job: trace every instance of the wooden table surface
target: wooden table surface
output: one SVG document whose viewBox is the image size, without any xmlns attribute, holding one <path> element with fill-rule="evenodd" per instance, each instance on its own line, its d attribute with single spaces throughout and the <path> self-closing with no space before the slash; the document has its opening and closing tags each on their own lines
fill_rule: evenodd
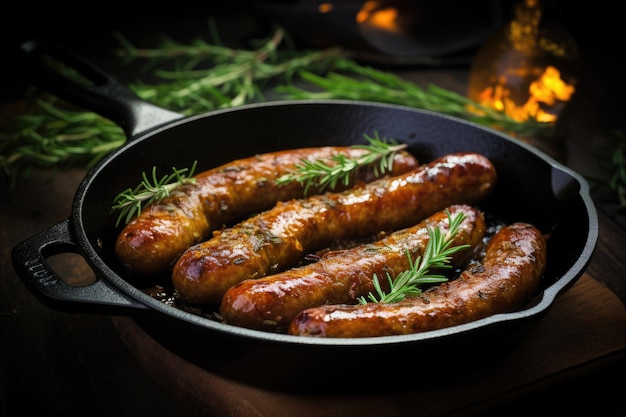
<svg viewBox="0 0 626 417">
<path fill-rule="evenodd" d="M 130 317 L 60 312 L 46 307 L 25 288 L 11 266 L 10 253 L 15 244 L 69 217 L 74 192 L 86 172 L 80 168 L 55 173 L 35 172 L 15 189 L 2 183 L 0 203 L 0 415 L 9 417 L 26 415 L 89 416 L 240 416 L 405 416 L 528 415 L 549 407 L 560 412 L 595 415 L 622 415 L 626 412 L 619 384 L 626 370 L 626 308 L 614 291 L 597 279 L 615 278 L 621 288 L 626 278 L 626 232 L 609 218 L 604 200 L 600 202 L 600 241 L 587 271 L 570 290 L 557 299 L 550 311 L 519 344 L 489 360 L 482 360 L 448 372 L 445 378 L 419 374 L 420 384 L 390 392 L 375 389 L 379 381 L 368 381 L 360 375 L 346 375 L 347 383 L 362 385 L 363 395 L 297 395 L 242 383 L 211 372 L 160 345 Z M 590 155 L 606 144 L 607 133 L 618 125 L 625 105 L 613 106 L 616 93 L 623 92 L 623 82 L 617 89 L 611 83 L 623 75 L 623 66 L 605 55 L 585 58 L 585 82 L 568 111 L 565 126 L 569 151 L 567 165 L 585 175 L 595 175 L 598 168 Z M 403 77 L 424 84 L 431 82 L 462 93 L 467 81 L 467 67 L 401 70 Z M 59 261 L 60 276 L 83 278 L 91 273 L 78 256 Z"/>
</svg>

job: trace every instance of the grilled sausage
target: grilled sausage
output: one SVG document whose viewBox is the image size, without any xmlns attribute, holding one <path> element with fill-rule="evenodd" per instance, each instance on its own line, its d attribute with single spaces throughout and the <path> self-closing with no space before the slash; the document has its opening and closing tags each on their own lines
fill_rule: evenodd
<svg viewBox="0 0 626 417">
<path fill-rule="evenodd" d="M 418 296 L 413 296 L 397 303 L 371 303 L 363 305 L 328 305 L 305 310 L 298 314 L 289 325 L 288 334 L 304 336 L 350 338 L 410 334 L 454 326 L 483 318 L 495 314 L 513 311 L 527 302 L 540 283 L 546 265 L 546 242 L 540 231 L 528 223 L 514 223 L 500 229 L 489 241 L 483 262 L 462 272 L 459 278 L 435 286 Z"/>
<path fill-rule="evenodd" d="M 196 184 L 187 184 L 173 191 L 170 196 L 144 209 L 141 214 L 126 225 L 118 236 L 115 246 L 115 252 L 118 259 L 129 270 L 141 275 L 151 275 L 169 271 L 180 254 L 189 247 L 207 238 L 212 230 L 218 229 L 246 215 L 270 208 L 279 201 L 304 197 L 304 186 L 295 181 L 280 186 L 275 183 L 280 176 L 294 170 L 296 165 L 303 160 L 325 160 L 338 155 L 357 157 L 363 155 L 367 150 L 349 147 L 329 147 L 287 150 L 264 154 L 234 161 L 196 175 Z M 416 159 L 406 151 L 395 153 L 390 175 L 397 175 L 414 169 L 418 164 Z M 365 169 L 355 173 L 350 186 L 359 181 L 369 182 L 376 179 L 373 169 Z M 318 192 L 312 188 L 306 192 Z"/>
<path fill-rule="evenodd" d="M 377 276 L 381 287 L 386 291 L 390 290 L 387 275 L 393 277 L 410 268 L 406 250 L 413 260 L 423 255 L 429 239 L 429 230 L 440 229 L 444 235 L 449 229 L 448 215 L 444 210 L 409 228 L 397 231 L 376 242 L 362 245 L 349 249 L 329 253 L 317 262 L 255 280 L 246 280 L 230 288 L 224 296 L 220 308 L 221 316 L 226 323 L 248 328 L 282 333 L 296 314 L 307 308 L 328 304 L 348 303 L 355 304 L 357 298 L 375 292 L 373 276 Z M 479 210 L 467 205 L 456 205 L 449 208 L 451 218 L 461 213 L 466 216 L 451 245 L 455 246 L 468 244 L 471 248 L 454 253 L 450 262 L 452 267 L 460 267 L 478 251 L 483 249 L 481 244 L 486 232 L 485 219 Z"/>
<path fill-rule="evenodd" d="M 394 177 L 383 178 L 343 192 L 329 193 L 279 203 L 273 208 L 216 233 L 213 238 L 189 248 L 177 261 L 172 272 L 172 282 L 181 300 L 194 304 L 220 303 L 225 292 L 233 285 L 246 279 L 258 278 L 279 272 L 296 264 L 305 253 L 325 246 L 337 240 L 367 236 L 383 231 L 395 230 L 413 225 L 436 212 L 454 204 L 463 203 L 471 204 L 483 198 L 493 190 L 497 178 L 495 168 L 486 157 L 473 153 L 460 153 L 442 157 L 409 173 Z"/>
</svg>

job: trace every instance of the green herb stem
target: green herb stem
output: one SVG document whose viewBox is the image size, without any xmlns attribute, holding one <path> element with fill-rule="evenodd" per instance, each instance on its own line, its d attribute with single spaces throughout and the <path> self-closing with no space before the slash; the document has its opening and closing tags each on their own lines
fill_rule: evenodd
<svg viewBox="0 0 626 417">
<path fill-rule="evenodd" d="M 158 105 L 189 114 L 219 108 L 232 107 L 259 100 L 264 100 L 264 91 L 271 82 L 290 83 L 290 79 L 301 69 L 306 68 L 325 71 L 342 52 L 338 47 L 319 51 L 295 51 L 291 49 L 284 50 L 280 48 L 286 42 L 286 34 L 282 28 L 277 28 L 271 36 L 258 48 L 254 50 L 233 49 L 210 44 L 202 40 L 196 40 L 191 47 L 167 39 L 158 49 L 137 49 L 126 40 L 121 41 L 125 47 L 123 53 L 130 59 L 162 59 L 169 58 L 175 61 L 175 70 L 158 69 L 154 75 L 168 82 L 153 85 L 137 84 L 133 88 L 139 96 Z"/>
<path fill-rule="evenodd" d="M 463 245 L 451 246 L 459 231 L 460 225 L 465 218 L 463 213 L 457 214 L 453 219 L 448 211 L 449 231 L 444 235 L 439 228 L 428 229 L 429 239 L 423 255 L 419 256 L 413 262 L 410 251 L 406 250 L 410 268 L 397 275 L 395 279 L 388 275 L 387 277 L 390 287 L 388 294 L 383 290 L 377 276 L 373 277 L 376 294 L 371 293 L 366 297 L 357 298 L 360 304 L 365 304 L 369 301 L 379 303 L 392 303 L 402 301 L 408 296 L 420 295 L 421 291 L 420 286 L 424 284 L 444 282 L 448 279 L 443 275 L 430 273 L 431 269 L 443 270 L 451 268 L 450 262 L 452 254 L 470 247 L 470 245 Z"/>
<path fill-rule="evenodd" d="M 311 161 L 305 159 L 297 163 L 294 171 L 285 174 L 275 181 L 279 185 L 295 181 L 303 185 L 305 194 L 307 194 L 310 187 L 317 187 L 320 192 L 328 188 L 335 189 L 339 182 L 347 186 L 350 182 L 352 175 L 359 167 L 372 166 L 376 177 L 392 170 L 394 157 L 397 152 L 406 148 L 406 144 L 399 144 L 392 140 L 385 138 L 380 138 L 378 132 L 375 132 L 374 137 L 363 135 L 369 144 L 363 145 L 355 145 L 351 147 L 368 151 L 359 157 L 351 158 L 344 155 L 333 156 L 330 161 L 319 160 Z"/>
<path fill-rule="evenodd" d="M 164 37 L 160 47 L 150 49 L 138 48 L 119 34 L 115 34 L 121 46 L 118 54 L 124 63 L 141 61 L 152 83 L 146 83 L 140 76 L 130 87 L 141 98 L 156 105 L 189 115 L 266 100 L 265 94 L 273 94 L 272 99 L 299 99 L 334 98 L 380 102 L 405 105 L 434 111 L 463 118 L 521 136 L 528 135 L 538 136 L 552 127 L 549 123 L 518 122 L 493 109 L 482 107 L 463 96 L 433 85 L 423 88 L 391 73 L 355 63 L 341 47 L 310 51 L 295 48 L 285 30 L 277 26 L 266 39 L 251 40 L 251 49 L 233 49 L 222 44 L 212 21 L 209 27 L 212 38 L 211 42 L 199 38 L 186 44 Z M 40 100 L 36 113 L 17 117 L 14 124 L 17 128 L 0 133 L 0 171 L 13 180 L 22 172 L 33 166 L 50 167 L 90 166 L 107 153 L 125 142 L 122 130 L 111 122 L 92 113 L 66 110 L 53 100 Z"/>
<path fill-rule="evenodd" d="M 299 73 L 300 77 L 311 85 L 315 90 L 302 86 L 289 85 L 276 87 L 288 98 L 297 99 L 340 99 L 374 101 L 402 105 L 429 110 L 465 119 L 510 133 L 525 136 L 541 136 L 550 133 L 555 125 L 531 120 L 520 123 L 503 113 L 482 105 L 464 96 L 431 84 L 425 89 L 413 82 L 407 81 L 392 73 L 359 64 L 346 57 L 338 57 L 334 63 L 334 71 L 323 75 L 304 70 Z"/>
<path fill-rule="evenodd" d="M 175 189 L 185 184 L 195 184 L 196 180 L 193 177 L 197 164 L 195 160 L 191 168 L 180 169 L 172 168 L 172 173 L 161 178 L 157 178 L 156 167 L 153 167 L 151 179 L 145 172 L 141 175 L 143 179 L 139 185 L 133 189 L 129 188 L 120 193 L 115 197 L 112 211 L 120 211 L 116 223 L 116 227 L 123 223 L 127 223 L 134 217 L 140 214 L 143 208 L 147 205 L 161 200 L 166 197 Z"/>
<path fill-rule="evenodd" d="M 21 172 L 34 166 L 49 168 L 57 168 L 77 166 L 91 166 L 104 155 L 125 143 L 126 138 L 121 128 L 104 118 L 88 112 L 65 109 L 56 104 L 56 100 L 50 98 L 46 100 L 41 99 L 36 102 L 41 112 L 34 114 L 25 114 L 16 117 L 15 124 L 20 127 L 12 132 L 0 132 L 0 168 L 5 175 L 13 179 L 17 178 Z"/>
</svg>

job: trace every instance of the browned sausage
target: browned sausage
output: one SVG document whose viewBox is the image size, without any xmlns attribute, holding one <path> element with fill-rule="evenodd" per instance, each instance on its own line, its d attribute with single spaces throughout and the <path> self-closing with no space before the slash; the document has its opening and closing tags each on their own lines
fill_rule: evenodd
<svg viewBox="0 0 626 417">
<path fill-rule="evenodd" d="M 233 285 L 246 279 L 258 278 L 281 271 L 296 264 L 305 253 L 326 246 L 336 240 L 372 235 L 381 231 L 388 231 L 408 227 L 453 204 L 465 203 L 470 204 L 483 198 L 493 190 L 496 180 L 495 168 L 486 157 L 473 153 L 459 153 L 440 158 L 409 173 L 394 177 L 387 177 L 346 191 L 321 195 L 278 203 L 275 207 L 219 232 L 212 238 L 187 250 L 175 264 L 172 274 L 173 285 L 182 300 L 194 304 L 220 303 L 225 292 Z"/>
<path fill-rule="evenodd" d="M 371 303 L 363 305 L 328 305 L 304 310 L 295 317 L 288 328 L 288 334 L 305 336 L 350 338 L 410 334 L 454 326 L 483 318 L 495 314 L 513 311 L 527 302 L 540 283 L 546 265 L 546 242 L 540 231 L 528 223 L 515 223 L 504 227 L 488 241 L 484 263 L 466 269 L 457 279 L 441 284 L 398 303 Z"/>
<path fill-rule="evenodd" d="M 196 184 L 187 184 L 172 192 L 170 196 L 144 209 L 141 214 L 126 225 L 118 236 L 115 249 L 118 260 L 130 270 L 142 275 L 150 275 L 169 271 L 180 254 L 189 247 L 207 238 L 212 230 L 218 229 L 246 215 L 270 208 L 278 201 L 304 197 L 304 187 L 296 181 L 278 186 L 276 182 L 277 178 L 295 169 L 295 165 L 304 160 L 327 160 L 336 155 L 362 156 L 365 150 L 351 147 L 320 147 L 279 151 L 237 160 L 196 175 Z M 418 164 L 416 158 L 403 150 L 395 155 L 390 175 L 397 175 L 414 169 Z M 351 185 L 358 181 L 370 182 L 375 179 L 374 169 L 365 169 L 355 173 Z M 315 193 L 316 189 L 312 188 L 306 192 Z"/>
<path fill-rule="evenodd" d="M 429 230 L 440 229 L 444 235 L 449 229 L 447 213 L 441 210 L 415 226 L 397 231 L 376 242 L 330 253 L 317 262 L 260 279 L 244 281 L 230 288 L 225 294 L 220 307 L 222 317 L 226 323 L 259 330 L 283 332 L 296 314 L 307 308 L 328 304 L 348 303 L 355 304 L 358 297 L 366 296 L 371 292 L 375 292 L 373 276 L 377 276 L 384 291 L 389 291 L 387 274 L 393 278 L 410 267 L 406 251 L 410 252 L 412 260 L 423 255 L 429 239 Z M 482 250 L 481 244 L 486 232 L 485 219 L 479 210 L 467 205 L 456 205 L 448 208 L 452 218 L 462 212 L 465 216 L 458 233 L 452 242 L 452 246 L 469 244 L 471 248 L 455 253 L 450 262 L 451 266 L 460 267 L 474 255 L 476 249 Z"/>
</svg>

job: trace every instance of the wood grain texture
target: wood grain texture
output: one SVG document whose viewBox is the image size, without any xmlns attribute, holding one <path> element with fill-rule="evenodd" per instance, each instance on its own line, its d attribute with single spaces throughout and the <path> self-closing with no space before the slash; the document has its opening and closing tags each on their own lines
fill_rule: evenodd
<svg viewBox="0 0 626 417">
<path fill-rule="evenodd" d="M 343 396 L 334 392 L 305 396 L 299 396 L 240 383 L 208 371 L 170 352 L 158 344 L 129 317 L 113 317 L 122 339 L 139 362 L 164 390 L 175 396 L 180 404 L 184 404 L 186 413 L 197 416 L 244 415 L 269 417 L 293 415 L 303 417 L 324 415 L 330 417 L 350 415 L 379 416 L 383 408 L 387 417 L 410 415 L 418 403 L 421 416 L 438 416 L 451 414 L 466 415 L 464 410 L 475 412 L 494 406 L 503 397 L 515 392 L 531 390 L 533 385 L 542 386 L 545 380 L 557 375 L 573 372 L 580 366 L 620 352 L 626 348 L 626 312 L 617 296 L 585 273 L 570 290 L 557 300 L 548 315 L 541 319 L 526 338 L 521 343 L 489 361 L 481 361 L 447 374 L 445 380 L 429 377 L 427 385 L 416 383 L 415 387 L 400 388 L 394 393 L 376 393 L 375 386 L 381 382 L 373 381 L 369 388 L 359 380 L 358 371 L 346 376 L 346 384 L 358 383 L 364 385 L 362 395 Z M 446 357 L 429 359 L 445 362 Z"/>
</svg>

